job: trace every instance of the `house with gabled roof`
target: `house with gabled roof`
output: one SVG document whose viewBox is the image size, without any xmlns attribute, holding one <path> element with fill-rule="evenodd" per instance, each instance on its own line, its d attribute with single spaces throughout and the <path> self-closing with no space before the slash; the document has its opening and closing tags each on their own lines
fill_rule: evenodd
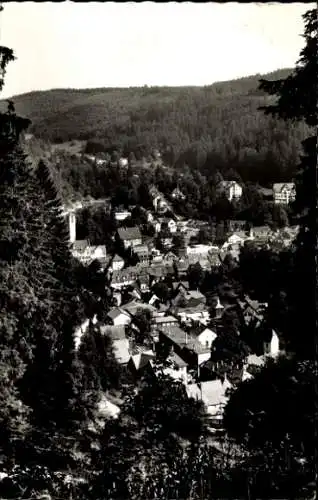
<svg viewBox="0 0 318 500">
<path fill-rule="evenodd" d="M 177 317 L 180 318 L 180 322 L 185 324 L 190 325 L 194 323 L 198 323 L 202 325 L 208 325 L 210 318 L 210 314 L 208 308 L 203 304 L 198 304 L 197 306 L 193 307 L 179 308 L 176 313 Z"/>
<path fill-rule="evenodd" d="M 133 300 L 121 306 L 121 310 L 128 312 L 131 317 L 134 317 L 137 313 L 142 311 L 144 312 L 148 311 L 152 317 L 156 311 L 156 308 L 150 304 L 145 303 L 137 300 Z"/>
<path fill-rule="evenodd" d="M 120 256 L 116 254 L 113 258 L 111 262 L 111 266 L 110 266 L 113 271 L 118 271 L 122 269 L 124 267 L 125 263 L 124 259 L 120 257 Z"/>
<path fill-rule="evenodd" d="M 176 352 L 172 351 L 168 356 L 166 360 L 169 364 L 169 366 L 164 368 L 163 371 L 164 374 L 169 376 L 175 380 L 179 380 L 186 385 L 188 382 L 188 365 Z"/>
<path fill-rule="evenodd" d="M 149 249 L 147 245 L 138 245 L 134 247 L 134 253 L 136 253 L 141 263 L 148 264 L 149 262 Z"/>
<path fill-rule="evenodd" d="M 243 188 L 236 181 L 232 180 L 228 180 L 224 181 L 221 181 L 218 186 L 220 192 L 223 192 L 229 201 L 237 200 L 241 198 L 243 192 Z"/>
<path fill-rule="evenodd" d="M 180 287 L 177 294 L 172 300 L 172 305 L 176 307 L 189 308 L 196 307 L 200 304 L 206 304 L 206 298 L 200 291 L 196 290 L 187 290 L 185 291 Z"/>
<path fill-rule="evenodd" d="M 178 326 L 172 325 L 164 329 L 159 330 L 159 342 L 163 343 L 168 347 L 172 348 L 186 363 L 198 368 L 201 364 L 209 359 L 211 355 L 210 349 L 204 346 L 198 341 L 196 337 L 190 334 Z"/>
<path fill-rule="evenodd" d="M 287 183 L 277 183 L 273 184 L 273 193 L 274 203 L 277 204 L 282 204 L 287 205 L 295 200 L 296 196 L 296 190 L 295 183 L 291 182 Z"/>
<path fill-rule="evenodd" d="M 161 330 L 164 331 L 172 326 L 178 326 L 179 322 L 177 318 L 171 315 L 167 315 L 163 314 L 165 315 L 157 315 L 153 317 L 152 322 L 152 329 L 153 331 L 157 331 Z"/>
<path fill-rule="evenodd" d="M 151 350 L 146 351 L 142 350 L 137 353 L 132 355 L 129 360 L 127 367 L 135 377 L 139 377 L 147 371 L 153 371 L 153 365 L 155 358 L 155 353 Z"/>
<path fill-rule="evenodd" d="M 118 233 L 118 237 L 123 241 L 125 248 L 134 247 L 135 247 L 142 244 L 142 236 L 139 227 L 135 227 L 123 228 L 119 228 L 117 232 Z"/>
<path fill-rule="evenodd" d="M 82 261 L 83 257 L 85 259 L 88 254 L 88 249 L 90 245 L 89 241 L 87 240 L 76 240 L 72 243 L 71 248 L 71 252 L 74 258 L 76 258 L 81 261 Z"/>
<path fill-rule="evenodd" d="M 188 281 L 184 280 L 180 281 L 174 281 L 172 284 L 173 291 L 177 293 L 179 292 L 186 293 L 188 292 L 190 288 L 189 283 Z"/>
<path fill-rule="evenodd" d="M 112 322 L 114 326 L 123 326 L 130 325 L 132 318 L 130 314 L 126 311 L 120 307 L 114 307 L 108 312 L 107 316 Z"/>
<path fill-rule="evenodd" d="M 204 328 L 204 329 L 199 331 L 199 332 L 196 336 L 200 343 L 204 346 L 210 349 L 211 349 L 213 343 L 217 337 L 217 333 L 211 329 L 209 328 Z"/>
<path fill-rule="evenodd" d="M 243 320 L 246 325 L 252 325 L 252 324 L 256 327 L 260 326 L 263 321 L 265 312 L 267 307 L 267 303 L 261 303 L 255 300 L 251 300 L 247 295 L 244 299 L 244 301 L 238 300 L 238 304 L 242 315 Z"/>
<path fill-rule="evenodd" d="M 186 197 L 178 187 L 177 187 L 172 191 L 171 195 L 172 199 L 176 200 L 183 201 L 187 198 Z"/>
<path fill-rule="evenodd" d="M 222 382 L 220 379 L 205 381 L 206 382 L 187 384 L 186 390 L 189 398 L 201 401 L 205 404 L 211 422 L 218 424 L 222 421 L 224 410 L 229 398 L 229 392 L 232 387 L 226 376 Z"/>
</svg>

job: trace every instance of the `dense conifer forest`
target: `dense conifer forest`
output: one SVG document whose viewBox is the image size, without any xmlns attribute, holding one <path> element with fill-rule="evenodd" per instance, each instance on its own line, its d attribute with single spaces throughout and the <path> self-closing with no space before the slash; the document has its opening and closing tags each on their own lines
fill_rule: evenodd
<svg viewBox="0 0 318 500">
<path fill-rule="evenodd" d="M 186 165 L 209 175 L 211 171 L 220 170 L 224 175 L 234 170 L 245 181 L 257 182 L 262 185 L 290 181 L 295 173 L 301 142 L 307 135 L 307 124 L 286 123 L 260 113 L 257 108 L 273 103 L 273 97 L 258 88 L 259 79 L 275 80 L 287 77 L 292 70 L 285 69 L 263 76 L 257 75 L 227 82 L 222 82 L 203 87 L 151 87 L 120 89 L 86 89 L 82 90 L 64 89 L 29 93 L 13 98 L 18 114 L 29 117 L 32 122 L 29 132 L 40 138 L 56 144 L 79 139 L 86 142 L 86 151 L 91 153 L 120 151 L 125 157 L 132 153 L 137 160 L 159 149 L 165 162 L 182 170 Z"/>
</svg>

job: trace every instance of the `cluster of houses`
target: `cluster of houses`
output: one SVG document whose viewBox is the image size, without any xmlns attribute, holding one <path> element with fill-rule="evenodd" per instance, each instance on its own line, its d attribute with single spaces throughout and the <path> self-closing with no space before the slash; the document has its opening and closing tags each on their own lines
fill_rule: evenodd
<svg viewBox="0 0 318 500">
<path fill-rule="evenodd" d="M 291 245 L 299 228 L 293 227 L 273 232 L 268 226 L 257 227 L 247 231 L 243 228 L 246 221 L 233 221 L 230 232 L 223 244 L 191 244 L 191 237 L 197 235 L 202 225 L 201 221 L 189 221 L 175 216 L 169 203 L 155 187 L 150 189 L 153 202 L 153 211 L 145 211 L 148 223 L 153 224 L 155 235 L 161 232 L 164 225 L 163 249 L 156 248 L 152 238 L 143 236 L 139 227 L 118 227 L 116 236 L 122 243 L 124 248 L 138 256 L 138 264 L 131 266 L 118 254 L 108 255 L 105 245 L 92 246 L 89 242 L 76 239 L 76 208 L 67 211 L 72 255 L 86 265 L 97 259 L 106 271 L 112 292 L 112 306 L 107 315 L 107 320 L 100 326 L 101 332 L 112 339 L 115 356 L 119 364 L 137 379 L 146 371 L 158 374 L 158 352 L 166 352 L 166 366 L 160 370 L 183 383 L 188 396 L 203 401 L 211 420 L 211 425 L 219 425 L 230 390 L 235 388 L 237 383 L 253 377 L 254 370 L 265 363 L 266 357 L 278 355 L 280 351 L 279 338 L 273 329 L 266 329 L 266 334 L 262 333 L 261 353 L 251 353 L 234 366 L 214 361 L 212 355 L 215 341 L 218 337 L 223 316 L 229 305 L 221 303 L 217 296 L 212 304 L 207 305 L 206 297 L 197 289 L 191 289 L 188 280 L 189 265 L 199 263 L 203 269 L 212 269 L 221 265 L 228 254 L 237 260 L 241 247 L 248 241 L 262 246 L 278 244 L 282 247 Z M 260 304 L 246 297 L 236 303 L 246 324 L 253 322 L 255 328 L 262 328 L 266 304 Z M 292 184 L 279 184 L 273 190 L 275 203 L 290 203 L 294 197 Z M 146 341 L 138 344 L 134 335 L 139 329 L 138 316 L 145 314 L 150 322 Z M 230 200 L 239 199 L 243 192 L 235 181 L 224 183 L 222 188 Z M 156 286 L 162 282 L 169 288 L 169 299 L 161 299 L 155 294 Z M 173 237 L 178 234 L 183 235 L 184 247 L 175 252 L 171 249 Z M 77 331 L 76 339 L 77 348 L 90 323 L 87 319 Z M 131 215 L 131 211 L 119 210 L 115 214 L 116 220 L 122 222 Z M 172 198 L 182 200 L 186 197 L 177 187 L 172 194 Z M 96 316 L 92 322 L 97 322 Z"/>
<path fill-rule="evenodd" d="M 252 377 L 254 368 L 264 364 L 266 357 L 277 356 L 280 351 L 279 340 L 275 331 L 269 329 L 262 339 L 262 353 L 250 353 L 235 366 L 213 361 L 212 355 L 214 343 L 218 337 L 223 316 L 229 306 L 220 302 L 219 297 L 215 297 L 212 306 L 207 306 L 206 298 L 199 290 L 192 290 L 185 279 L 176 279 L 172 273 L 169 287 L 171 294 L 169 300 L 160 299 L 154 292 L 154 286 L 166 277 L 148 275 L 147 285 L 143 287 L 137 275 L 128 283 L 112 284 L 114 304 L 107 314 L 107 318 L 100 326 L 101 332 L 112 339 L 115 357 L 123 370 L 127 370 L 137 382 L 146 371 L 154 376 L 162 372 L 183 383 L 188 396 L 204 402 L 209 416 L 211 426 L 215 428 L 220 425 L 224 407 L 228 399 L 228 389 L 234 389 L 238 383 Z M 253 322 L 256 328 L 261 328 L 266 304 L 260 304 L 245 297 L 236 304 L 246 324 Z M 139 315 L 146 315 L 148 322 L 147 334 L 142 342 L 137 343 L 135 333 L 140 330 Z M 77 332 L 77 348 L 82 336 L 88 328 L 87 320 Z M 157 368 L 158 353 L 165 352 L 166 365 Z"/>
<path fill-rule="evenodd" d="M 228 253 L 235 259 L 238 259 L 241 247 L 247 242 L 253 242 L 255 246 L 283 248 L 289 247 L 294 241 L 298 231 L 298 226 L 287 227 L 279 230 L 273 230 L 268 226 L 260 226 L 246 231 L 243 227 L 246 221 L 235 221 L 236 228 L 232 228 L 222 244 L 200 244 L 192 242 L 192 238 L 197 236 L 203 226 L 201 221 L 182 220 L 171 217 L 155 217 L 150 211 L 146 211 L 148 223 L 153 225 L 154 231 L 154 238 L 144 237 L 139 227 L 119 227 L 115 236 L 123 243 L 125 250 L 129 249 L 137 256 L 141 265 L 162 267 L 176 265 L 182 268 L 198 263 L 207 270 L 220 265 Z M 76 240 L 76 211 L 72 210 L 67 213 L 68 218 L 71 249 L 73 256 L 81 261 L 84 265 L 88 265 L 95 260 L 99 261 L 104 269 L 109 266 L 110 270 L 120 276 L 120 272 L 125 266 L 125 260 L 118 255 L 108 255 L 105 245 L 91 245 L 89 240 Z M 175 252 L 172 250 L 173 244 L 173 238 L 177 235 L 182 235 L 183 246 Z M 155 237 L 160 233 L 162 246 L 160 250 L 156 248 Z M 126 270 L 121 274 L 126 275 L 130 272 Z M 164 233 L 160 232 L 164 226 Z M 122 210 L 118 216 L 122 216 Z"/>
</svg>

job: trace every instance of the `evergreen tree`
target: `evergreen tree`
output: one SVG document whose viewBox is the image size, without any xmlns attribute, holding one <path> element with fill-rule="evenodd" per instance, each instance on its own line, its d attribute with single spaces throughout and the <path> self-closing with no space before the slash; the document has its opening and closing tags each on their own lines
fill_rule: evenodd
<svg viewBox="0 0 318 500">
<path fill-rule="evenodd" d="M 317 489 L 316 453 L 314 440 L 315 400 L 315 379 L 317 375 L 315 340 L 316 334 L 315 315 L 316 311 L 315 296 L 315 256 L 317 251 L 315 228 L 317 222 L 316 213 L 317 208 L 314 194 L 317 190 L 317 139 L 315 134 L 303 142 L 304 154 L 302 158 L 296 183 L 296 201 L 294 207 L 300 226 L 294 258 L 294 264 L 290 270 L 284 306 L 287 311 L 281 319 L 281 323 L 285 323 L 284 331 L 288 352 L 296 355 L 269 362 L 253 380 L 244 383 L 232 396 L 226 409 L 224 422 L 226 427 L 241 443 L 245 443 L 250 451 L 247 461 L 250 466 L 256 463 L 258 488 L 269 495 L 287 495 L 291 498 L 306 497 L 305 491 Z M 277 104 L 266 107 L 265 112 L 290 121 L 301 120 L 311 127 L 318 125 L 316 78 L 317 74 L 317 37 L 318 23 L 316 10 L 311 10 L 304 15 L 306 44 L 295 70 L 287 79 L 274 82 L 261 81 L 261 89 L 278 96 Z M 274 316 L 273 309 L 278 307 L 278 303 L 269 301 L 269 315 Z M 315 484 L 311 489 L 313 479 Z"/>
<path fill-rule="evenodd" d="M 300 226 L 299 234 L 296 243 L 296 249 L 294 273 L 294 279 L 288 294 L 291 313 L 286 328 L 287 344 L 290 350 L 294 352 L 301 358 L 310 358 L 318 356 L 315 346 L 316 328 L 315 320 L 317 309 L 315 301 L 316 287 L 316 266 L 317 240 L 316 236 L 317 218 L 317 206 L 316 202 L 317 190 L 317 139 L 316 132 L 302 143 L 304 153 L 302 157 L 296 181 L 296 200 L 293 207 Z M 278 96 L 277 104 L 261 108 L 267 113 L 289 121 L 303 121 L 310 127 L 317 127 L 318 120 L 317 88 L 316 84 L 317 66 L 318 28 L 317 11 L 314 9 L 309 11 L 303 16 L 305 23 L 305 31 L 304 36 L 306 44 L 300 55 L 295 71 L 286 80 L 270 81 L 261 81 L 260 88 L 272 95 Z M 303 329 L 303 318 L 306 318 L 307 326 L 303 335 L 298 335 Z"/>
<path fill-rule="evenodd" d="M 81 390 L 81 367 L 74 352 L 73 332 L 78 320 L 78 292 L 72 267 L 72 260 L 68 245 L 66 227 L 61 215 L 61 204 L 56 195 L 56 190 L 44 164 L 40 164 L 35 173 L 30 166 L 21 148 L 20 134 L 29 121 L 17 117 L 10 101 L 7 113 L 0 113 L 0 338 L 1 342 L 0 371 L 1 404 L 0 419 L 1 426 L 0 441 L 1 464 L 9 473 L 6 489 L 6 496 L 14 490 L 14 484 L 25 484 L 25 490 L 44 489 L 56 493 L 56 482 L 52 480 L 52 474 L 70 467 L 76 469 L 79 463 L 78 455 L 74 455 L 86 432 L 90 411 L 94 405 Z M 0 66 L 4 75 L 6 64 L 13 59 L 13 51 L 0 46 Z M 37 482 L 36 476 L 41 477 L 41 481 Z M 12 468 L 13 463 L 15 467 L 14 476 Z M 3 78 L 0 82 L 0 89 L 3 84 Z"/>
<path fill-rule="evenodd" d="M 19 258 L 26 245 L 26 233 L 23 226 L 23 193 L 30 177 L 30 172 L 20 160 L 22 153 L 18 146 L 19 134 L 29 123 L 16 115 L 10 101 L 6 113 L 0 112 L 0 266 L 0 340 L 1 344 L 0 367 L 0 388 L 1 392 L 0 411 L 0 462 L 3 470 L 9 470 L 15 462 L 17 449 L 23 442 L 26 437 L 29 423 L 28 416 L 29 412 L 27 407 L 23 405 L 17 388 L 17 382 L 22 378 L 25 368 L 25 359 L 29 358 L 28 336 L 31 329 L 24 328 L 21 335 L 21 326 L 27 322 L 27 317 L 33 314 L 35 295 L 24 274 L 24 264 Z M 7 64 L 14 60 L 13 51 L 6 47 L 0 46 L 0 92 L 3 87 Z"/>
</svg>

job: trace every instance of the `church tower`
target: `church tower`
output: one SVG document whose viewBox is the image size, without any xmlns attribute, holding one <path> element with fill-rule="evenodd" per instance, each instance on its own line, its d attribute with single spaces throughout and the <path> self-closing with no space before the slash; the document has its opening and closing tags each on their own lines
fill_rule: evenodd
<svg viewBox="0 0 318 500">
<path fill-rule="evenodd" d="M 75 212 L 69 212 L 69 217 L 68 215 L 69 223 L 69 233 L 70 243 L 73 244 L 76 240 L 76 217 Z"/>
</svg>

